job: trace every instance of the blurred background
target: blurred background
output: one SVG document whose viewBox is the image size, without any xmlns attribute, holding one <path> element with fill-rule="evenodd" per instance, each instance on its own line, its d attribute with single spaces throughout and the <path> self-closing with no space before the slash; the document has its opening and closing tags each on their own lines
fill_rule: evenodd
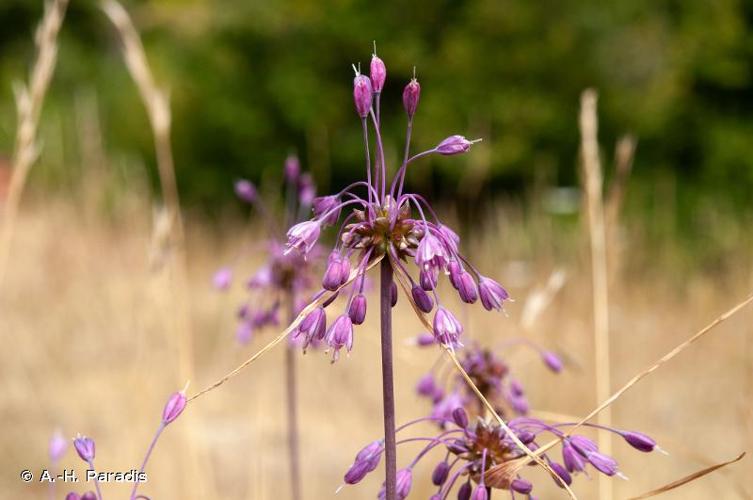
<svg viewBox="0 0 753 500">
<path fill-rule="evenodd" d="M 191 380 L 193 391 L 204 387 L 273 338 L 273 330 L 244 347 L 234 343 L 235 309 L 244 292 L 239 287 L 221 295 L 210 286 L 215 269 L 236 261 L 240 277 L 251 273 L 264 255 L 243 253 L 242 235 L 258 234 L 260 223 L 233 195 L 232 182 L 241 176 L 256 182 L 269 200 L 279 198 L 284 157 L 295 152 L 325 194 L 363 177 L 361 130 L 352 106 L 352 63 L 368 67 L 374 39 L 389 71 L 382 101 L 387 162 L 399 159 L 406 122 L 399 95 L 415 70 L 423 89 L 414 131 L 414 151 L 425 150 L 453 133 L 484 140 L 464 156 L 428 158 L 408 175 L 409 187 L 426 195 L 463 236 L 463 246 L 479 268 L 508 286 L 515 299 L 506 319 L 453 305 L 466 318 L 468 335 L 489 344 L 524 335 L 563 354 L 566 372 L 554 377 L 525 352 L 510 352 L 508 360 L 525 383 L 535 409 L 580 417 L 595 406 L 591 268 L 578 124 L 581 92 L 590 86 L 598 91 L 599 135 L 607 216 L 612 381 L 615 388 L 747 295 L 753 287 L 753 8 L 745 1 L 522 1 L 366 2 L 158 0 L 124 2 L 140 34 L 156 83 L 170 95 L 172 149 L 185 229 L 177 242 L 164 235 L 175 228 L 161 216 L 163 193 L 149 118 L 123 57 L 117 31 L 95 1 L 71 1 L 58 37 L 59 56 L 39 124 L 40 155 L 29 176 L 14 233 L 7 274 L 0 290 L 1 391 L 0 396 L 0 489 L 20 498 L 44 498 L 46 487 L 21 483 L 18 471 L 45 465 L 48 439 L 57 427 L 69 437 L 80 431 L 97 439 L 98 466 L 123 471 L 138 465 L 168 394 Z M 614 424 L 654 435 L 671 456 L 643 455 L 615 442 L 615 454 L 630 481 L 616 484 L 618 498 L 637 494 L 753 447 L 753 339 L 753 313 L 744 311 L 630 391 L 614 408 Z M 280 348 L 227 385 L 197 401 L 157 447 L 144 493 L 153 498 L 270 498 L 287 494 Z M 316 351 L 303 358 L 301 390 L 305 499 L 330 498 L 360 446 L 381 435 L 377 322 L 373 315 L 357 334 L 353 355 L 334 365 Z M 34 31 L 45 10 L 41 0 L 2 0 L 0 14 L 0 202 L 7 194 L 17 126 L 14 82 L 24 81 L 35 58 Z M 434 364 L 439 353 L 418 351 L 404 342 L 422 328 L 404 302 L 398 307 L 398 420 L 405 421 L 426 414 L 428 407 L 414 397 L 414 382 Z M 749 459 L 670 494 L 666 498 L 752 498 Z M 521 327 L 523 306 L 558 268 L 566 273 L 565 285 L 532 326 Z M 373 498 L 381 481 L 377 472 L 362 484 L 339 492 L 341 498 Z M 531 471 L 542 498 L 560 498 L 550 479 Z M 585 498 L 597 498 L 595 483 L 582 477 L 575 490 Z M 429 497 L 428 479 L 415 476 L 415 497 Z M 617 145 L 626 135 L 637 148 L 621 160 Z M 108 485 L 104 496 L 127 495 L 123 485 Z M 81 468 L 70 449 L 63 465 Z"/>
</svg>

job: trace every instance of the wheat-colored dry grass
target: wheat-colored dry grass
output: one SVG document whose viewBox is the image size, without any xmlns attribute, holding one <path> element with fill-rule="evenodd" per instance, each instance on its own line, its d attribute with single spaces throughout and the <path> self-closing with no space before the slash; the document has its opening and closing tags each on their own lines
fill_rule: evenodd
<svg viewBox="0 0 753 500">
<path fill-rule="evenodd" d="M 185 385 L 179 378 L 179 339 L 171 336 L 169 267 L 155 270 L 149 259 L 152 220 L 148 197 L 132 194 L 107 218 L 93 204 L 61 199 L 32 200 L 21 213 L 0 314 L 2 392 L 0 396 L 0 445 L 4 451 L 0 487 L 4 497 L 43 498 L 47 487 L 22 483 L 17 474 L 24 468 L 35 470 L 45 466 L 47 439 L 58 426 L 68 437 L 83 432 L 97 439 L 97 465 L 104 470 L 127 470 L 138 465 L 169 393 Z M 753 387 L 753 311 L 745 310 L 630 390 L 613 407 L 614 424 L 653 434 L 672 455 L 644 455 L 615 440 L 615 453 L 630 481 L 614 480 L 617 499 L 638 494 L 753 447 L 750 394 Z M 528 291 L 545 282 L 555 264 L 566 266 L 569 277 L 564 289 L 526 334 L 567 354 L 568 370 L 560 376 L 551 375 L 526 351 L 511 351 L 508 359 L 526 385 L 535 409 L 582 417 L 595 406 L 591 296 L 586 232 L 561 237 L 538 217 L 524 220 L 501 207 L 480 232 L 466 238 L 465 246 L 482 269 L 508 283 L 517 301 L 509 307 L 509 318 L 471 308 L 463 312 L 469 336 L 490 344 L 525 332 L 517 326 Z M 163 437 L 148 468 L 150 479 L 142 491 L 154 498 L 287 498 L 281 369 L 282 351 L 278 348 L 221 388 L 197 399 Z M 374 297 L 369 321 L 358 330 L 353 354 L 332 366 L 322 353 L 311 352 L 301 361 L 301 391 L 304 492 L 307 499 L 330 498 L 359 447 L 381 434 L 380 371 Z M 612 382 L 619 385 L 745 296 L 751 287 L 750 254 L 742 246 L 732 274 L 682 277 L 680 288 L 671 269 L 619 276 L 611 286 Z M 239 225 L 231 217 L 213 225 L 189 217 L 187 239 L 196 374 L 191 393 L 207 385 L 271 339 L 274 331 L 244 349 L 233 343 L 234 309 L 242 291 L 219 295 L 208 286 L 213 269 L 235 255 Z M 404 300 L 396 309 L 397 407 L 399 422 L 424 414 L 428 406 L 413 395 L 414 382 L 440 355 L 402 344 L 420 328 Z M 750 466 L 749 458 L 669 494 L 665 498 L 747 498 L 753 495 L 747 476 Z M 341 490 L 339 498 L 373 498 L 381 480 L 377 472 L 360 485 Z M 562 493 L 540 471 L 529 469 L 541 498 L 559 498 Z M 418 471 L 412 498 L 429 497 L 428 480 L 419 479 L 432 465 L 430 460 Z M 580 498 L 596 498 L 596 483 L 580 477 L 574 487 Z M 126 496 L 128 487 L 106 484 L 103 494 L 112 499 Z M 62 465 L 84 469 L 70 449 Z M 405 447 L 400 454 L 402 464 L 413 456 Z M 637 241 L 627 255 L 640 255 Z M 254 267 L 253 256 L 246 264 L 248 272 Z"/>
</svg>

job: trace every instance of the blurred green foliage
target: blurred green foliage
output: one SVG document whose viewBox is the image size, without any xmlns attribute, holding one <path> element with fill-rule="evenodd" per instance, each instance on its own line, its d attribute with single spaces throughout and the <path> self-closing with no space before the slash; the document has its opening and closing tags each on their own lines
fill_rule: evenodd
<svg viewBox="0 0 753 500">
<path fill-rule="evenodd" d="M 616 139 L 628 131 L 640 140 L 632 184 L 633 202 L 648 207 L 669 182 L 675 211 L 692 224 L 703 205 L 726 206 L 749 213 L 753 204 L 753 3 L 742 0 L 540 0 L 460 0 L 395 2 L 288 0 L 154 0 L 125 2 L 143 36 L 148 55 L 159 82 L 170 89 L 179 184 L 184 200 L 210 208 L 230 195 L 233 178 L 277 176 L 286 153 L 297 151 L 325 189 L 360 177 L 364 168 L 359 126 L 351 99 L 352 62 L 368 66 L 373 39 L 388 68 L 388 83 L 382 100 L 388 155 L 396 159 L 405 130 L 400 93 L 416 65 L 423 92 L 414 137 L 415 150 L 426 149 L 453 132 L 485 139 L 465 157 L 431 159 L 415 169 L 409 181 L 434 194 L 475 204 L 478 197 L 503 192 L 517 197 L 539 182 L 563 185 L 577 184 L 578 108 L 580 91 L 591 85 L 600 91 L 600 136 L 608 169 Z M 95 95 L 107 154 L 115 158 L 138 158 L 149 168 L 154 161 L 146 115 L 123 64 L 114 31 L 94 1 L 72 1 L 62 35 L 61 56 L 46 113 L 66 137 L 75 137 L 77 96 Z M 42 0 L 4 0 L 0 5 L 0 151 L 9 155 L 14 131 L 14 109 L 10 82 L 25 74 L 32 56 L 31 33 L 42 12 Z M 76 154 L 63 147 L 67 163 L 75 163 Z"/>
</svg>

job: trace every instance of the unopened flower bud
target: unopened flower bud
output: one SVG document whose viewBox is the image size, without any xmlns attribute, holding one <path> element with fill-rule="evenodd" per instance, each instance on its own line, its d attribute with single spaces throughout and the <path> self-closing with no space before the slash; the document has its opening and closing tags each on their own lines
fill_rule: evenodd
<svg viewBox="0 0 753 500">
<path fill-rule="evenodd" d="M 416 78 L 413 78 L 405 87 L 402 94 L 404 108 L 409 118 L 412 119 L 416 112 L 420 96 L 420 86 Z"/>
<path fill-rule="evenodd" d="M 457 499 L 460 500 L 470 500 L 472 489 L 470 482 L 467 482 L 462 484 L 458 490 Z"/>
<path fill-rule="evenodd" d="M 337 197 L 331 194 L 330 196 L 326 196 L 314 198 L 312 205 L 314 216 L 317 218 L 321 218 L 322 223 L 326 225 L 334 225 L 339 218 L 341 210 L 337 208 L 339 201 Z"/>
<path fill-rule="evenodd" d="M 80 498 L 80 500 L 99 500 L 99 499 L 96 493 L 92 491 L 88 491 L 83 494 Z"/>
<path fill-rule="evenodd" d="M 343 262 L 344 260 L 337 251 L 332 251 L 328 260 L 328 264 L 323 277 L 322 286 L 327 290 L 333 291 L 340 287 L 342 283 L 343 267 Z"/>
<path fill-rule="evenodd" d="M 353 464 L 343 477 L 346 484 L 355 484 L 361 481 L 368 473 L 373 471 L 378 465 L 380 461 L 383 449 L 383 445 L 380 439 L 369 444 L 361 450 L 357 454 Z"/>
<path fill-rule="evenodd" d="M 95 443 L 92 439 L 85 436 L 78 435 L 74 440 L 74 448 L 76 449 L 77 453 L 81 459 L 87 462 L 92 461 L 95 457 Z"/>
<path fill-rule="evenodd" d="M 357 294 L 353 299 L 350 305 L 348 313 L 354 325 L 359 325 L 363 324 L 366 315 L 367 307 L 367 301 L 366 297 L 362 294 Z"/>
<path fill-rule="evenodd" d="M 512 480 L 510 487 L 513 490 L 524 495 L 528 495 L 532 490 L 533 486 L 529 481 L 519 478 Z"/>
<path fill-rule="evenodd" d="M 257 192 L 256 188 L 253 183 L 245 179 L 241 179 L 236 182 L 234 188 L 235 188 L 235 192 L 239 199 L 246 202 L 251 203 L 255 201 L 257 196 Z"/>
<path fill-rule="evenodd" d="M 423 332 L 416 337 L 416 344 L 421 347 L 426 347 L 435 344 L 435 339 L 432 334 L 427 332 Z"/>
<path fill-rule="evenodd" d="M 599 471 L 608 476 L 615 476 L 618 472 L 618 463 L 612 458 L 599 452 L 589 452 L 586 459 Z"/>
<path fill-rule="evenodd" d="M 232 281 L 232 270 L 226 267 L 224 267 L 216 271 L 212 279 L 213 287 L 220 291 L 224 291 L 228 289 Z"/>
<path fill-rule="evenodd" d="M 572 482 L 572 477 L 565 467 L 557 462 L 550 462 L 549 464 L 551 469 L 555 472 L 564 483 L 569 486 Z M 562 488 L 561 482 L 554 478 L 555 482 Z"/>
<path fill-rule="evenodd" d="M 383 89 L 387 73 L 386 67 L 383 61 L 374 53 L 371 60 L 370 67 L 370 76 L 372 88 L 375 93 L 380 93 Z"/>
<path fill-rule="evenodd" d="M 457 261 L 454 260 L 449 262 L 447 268 L 449 276 L 449 279 L 453 287 L 457 290 L 459 290 L 461 285 L 461 277 L 464 270 L 463 270 L 461 266 Z"/>
<path fill-rule="evenodd" d="M 171 395 L 166 404 L 163 411 L 162 421 L 164 425 L 168 425 L 178 418 L 185 408 L 187 402 L 187 398 L 182 390 Z"/>
<path fill-rule="evenodd" d="M 471 500 L 487 500 L 488 498 L 487 488 L 483 483 L 476 486 L 471 497 Z"/>
<path fill-rule="evenodd" d="M 355 105 L 358 115 L 362 118 L 366 118 L 368 115 L 371 108 L 372 100 L 372 89 L 371 82 L 369 78 L 359 73 L 354 79 L 354 88 L 353 92 Z"/>
<path fill-rule="evenodd" d="M 463 429 L 467 427 L 469 423 L 469 419 L 467 413 L 464 408 L 458 407 L 453 410 L 452 415 L 453 420 L 457 426 Z"/>
<path fill-rule="evenodd" d="M 427 373 L 427 374 L 421 377 L 417 383 L 416 390 L 419 395 L 430 397 L 434 395 L 437 387 L 433 376 L 431 373 Z"/>
<path fill-rule="evenodd" d="M 479 139 L 472 141 L 467 140 L 464 136 L 458 135 L 454 135 L 445 139 L 436 146 L 435 151 L 440 154 L 445 155 L 452 155 L 464 153 L 470 150 L 471 145 L 480 141 L 482 139 Z"/>
<path fill-rule="evenodd" d="M 463 302 L 471 304 L 476 302 L 478 295 L 475 281 L 470 273 L 463 270 L 458 281 L 458 290 L 460 297 Z"/>
<path fill-rule="evenodd" d="M 448 476 L 450 469 L 449 464 L 445 461 L 443 461 L 438 463 L 432 473 L 432 483 L 437 486 L 440 486 L 444 484 Z"/>
<path fill-rule="evenodd" d="M 414 301 L 419 310 L 425 313 L 430 313 L 434 305 L 433 301 L 429 295 L 418 285 L 414 285 L 411 290 L 411 294 Z"/>
<path fill-rule="evenodd" d="M 311 205 L 316 195 L 316 187 L 310 174 L 307 172 L 301 175 L 298 182 L 298 195 L 301 206 L 308 207 Z"/>
<path fill-rule="evenodd" d="M 65 496 L 65 500 L 81 500 L 81 497 L 75 492 L 70 492 Z"/>
<path fill-rule="evenodd" d="M 656 447 L 656 442 L 650 437 L 642 433 L 633 431 L 625 431 L 620 433 L 627 443 L 637 450 L 644 452 L 652 452 Z"/>
<path fill-rule="evenodd" d="M 548 368 L 554 372 L 557 373 L 561 372 L 563 365 L 561 359 L 554 353 L 550 351 L 546 351 L 542 353 L 542 359 Z"/>
</svg>

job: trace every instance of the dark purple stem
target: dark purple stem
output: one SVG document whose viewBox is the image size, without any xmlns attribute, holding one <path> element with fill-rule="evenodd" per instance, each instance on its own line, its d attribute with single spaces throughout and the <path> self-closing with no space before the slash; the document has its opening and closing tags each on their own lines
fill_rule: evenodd
<svg viewBox="0 0 753 500">
<path fill-rule="evenodd" d="M 148 448 L 142 463 L 138 476 L 137 476 L 130 496 L 131 500 L 135 499 L 138 487 L 140 483 L 139 479 L 141 475 L 144 471 L 147 463 L 154 448 L 161 434 L 166 426 L 163 422 L 161 422 Z"/>
<path fill-rule="evenodd" d="M 286 375 L 287 414 L 288 420 L 288 442 L 290 466 L 290 476 L 292 495 L 292 500 L 300 500 L 301 496 L 300 471 L 300 461 L 298 429 L 297 382 L 296 375 L 295 350 L 292 346 L 288 346 L 285 355 Z M 292 294 L 288 294 L 288 301 L 290 321 L 292 323 L 297 317 L 295 309 L 294 300 Z"/>
<path fill-rule="evenodd" d="M 381 264 L 381 286 L 380 293 L 381 329 L 381 343 L 383 390 L 383 398 L 385 462 L 386 477 L 385 482 L 386 500 L 396 500 L 396 457 L 395 412 L 392 349 L 392 321 L 391 286 L 393 279 L 393 270 L 389 259 L 386 255 Z"/>
</svg>

